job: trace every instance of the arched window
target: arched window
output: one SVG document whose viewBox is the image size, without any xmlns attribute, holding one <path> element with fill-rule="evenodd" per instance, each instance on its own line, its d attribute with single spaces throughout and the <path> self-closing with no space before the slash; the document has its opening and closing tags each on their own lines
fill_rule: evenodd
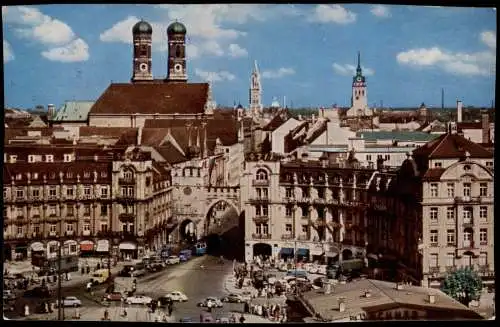
<svg viewBox="0 0 500 327">
<path fill-rule="evenodd" d="M 268 180 L 268 175 L 266 171 L 262 169 L 259 169 L 256 174 L 256 179 L 259 180 Z"/>
<path fill-rule="evenodd" d="M 130 180 L 133 179 L 134 175 L 133 171 L 131 170 L 125 170 L 123 174 L 124 175 L 124 179 Z"/>
<path fill-rule="evenodd" d="M 176 47 L 176 56 L 177 58 L 181 57 L 181 52 L 182 54 L 181 48 L 181 47 L 182 46 L 178 45 Z"/>
</svg>

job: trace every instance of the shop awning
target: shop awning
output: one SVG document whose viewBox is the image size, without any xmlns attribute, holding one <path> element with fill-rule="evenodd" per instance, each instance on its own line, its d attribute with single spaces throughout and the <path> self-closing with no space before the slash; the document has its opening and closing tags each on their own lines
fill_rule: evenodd
<svg viewBox="0 0 500 327">
<path fill-rule="evenodd" d="M 308 256 L 309 254 L 309 249 L 308 249 L 301 248 L 297 249 L 297 256 Z"/>
<path fill-rule="evenodd" d="M 77 241 L 72 240 L 68 240 L 64 242 L 64 245 L 68 246 L 72 245 L 76 245 L 77 243 Z"/>
<path fill-rule="evenodd" d="M 83 251 L 93 251 L 94 249 L 94 243 L 90 241 L 82 241 L 80 244 L 80 250 Z"/>
<path fill-rule="evenodd" d="M 332 257 L 332 258 L 337 256 L 338 254 L 337 252 L 329 251 L 330 252 L 326 252 L 325 255 L 328 257 Z"/>
<path fill-rule="evenodd" d="M 283 255 L 293 255 L 294 251 L 294 249 L 292 248 L 281 248 L 280 253 Z"/>
<path fill-rule="evenodd" d="M 109 250 L 109 241 L 107 240 L 99 240 L 97 244 L 96 252 L 108 252 Z"/>
<path fill-rule="evenodd" d="M 322 256 L 324 253 L 324 251 L 320 249 L 312 249 L 314 250 L 310 250 L 310 254 L 313 256 Z"/>
<path fill-rule="evenodd" d="M 31 250 L 35 252 L 41 252 L 45 250 L 45 247 L 43 243 L 39 242 L 35 242 L 31 244 Z"/>
<path fill-rule="evenodd" d="M 119 245 L 119 249 L 122 250 L 136 250 L 137 248 L 138 247 L 134 244 L 129 242 L 124 242 Z"/>
</svg>

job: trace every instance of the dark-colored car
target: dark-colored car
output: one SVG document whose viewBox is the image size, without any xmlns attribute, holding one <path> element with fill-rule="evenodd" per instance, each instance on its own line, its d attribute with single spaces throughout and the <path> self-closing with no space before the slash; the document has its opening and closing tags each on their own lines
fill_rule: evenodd
<svg viewBox="0 0 500 327">
<path fill-rule="evenodd" d="M 103 299 L 105 301 L 121 301 L 122 299 L 123 298 L 121 293 L 119 292 L 111 292 L 106 294 Z"/>
<path fill-rule="evenodd" d="M 161 296 L 163 297 L 159 297 L 156 301 L 158 303 L 159 301 L 160 307 L 164 307 L 171 303 L 172 306 L 173 302 L 172 299 L 169 297 Z"/>
<path fill-rule="evenodd" d="M 52 296 L 53 292 L 46 287 L 41 286 L 25 291 L 23 296 L 26 297 L 33 297 L 44 298 L 48 298 Z"/>
</svg>

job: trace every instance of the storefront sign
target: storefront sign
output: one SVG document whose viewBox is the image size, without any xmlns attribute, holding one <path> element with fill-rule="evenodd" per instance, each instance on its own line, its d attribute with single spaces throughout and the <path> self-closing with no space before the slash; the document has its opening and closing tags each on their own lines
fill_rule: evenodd
<svg viewBox="0 0 500 327">
<path fill-rule="evenodd" d="M 109 250 L 109 241 L 107 240 L 99 240 L 97 243 L 97 247 L 96 251 L 99 252 L 108 252 Z"/>
</svg>

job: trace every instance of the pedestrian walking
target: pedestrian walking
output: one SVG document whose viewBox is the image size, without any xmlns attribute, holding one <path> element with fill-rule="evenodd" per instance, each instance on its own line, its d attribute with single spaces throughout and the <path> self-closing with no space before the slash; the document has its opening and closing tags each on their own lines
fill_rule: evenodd
<svg viewBox="0 0 500 327">
<path fill-rule="evenodd" d="M 244 323 L 246 319 L 245 318 L 243 315 L 244 314 L 242 314 L 239 319 L 240 323 Z"/>
</svg>

